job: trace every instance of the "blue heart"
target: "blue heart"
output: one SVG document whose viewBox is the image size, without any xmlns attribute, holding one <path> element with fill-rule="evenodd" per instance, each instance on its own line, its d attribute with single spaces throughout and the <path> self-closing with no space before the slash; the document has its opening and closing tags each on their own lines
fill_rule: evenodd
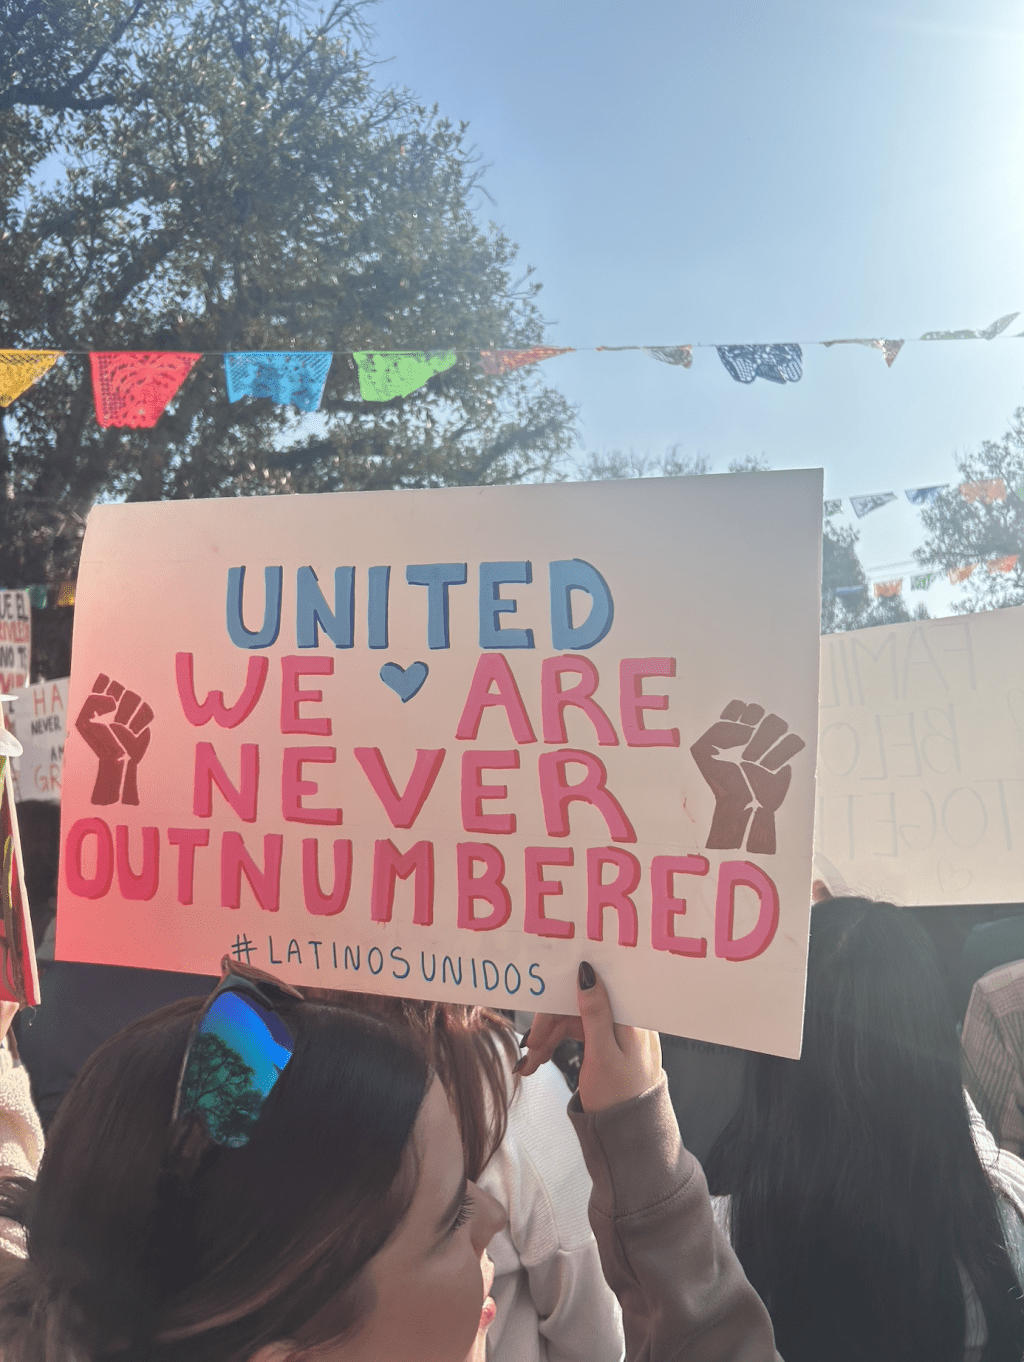
<svg viewBox="0 0 1024 1362">
<path fill-rule="evenodd" d="M 380 671 L 381 680 L 400 697 L 404 703 L 414 697 L 422 687 L 428 675 L 428 668 L 426 664 L 417 660 L 405 669 L 393 662 L 384 663 Z"/>
</svg>

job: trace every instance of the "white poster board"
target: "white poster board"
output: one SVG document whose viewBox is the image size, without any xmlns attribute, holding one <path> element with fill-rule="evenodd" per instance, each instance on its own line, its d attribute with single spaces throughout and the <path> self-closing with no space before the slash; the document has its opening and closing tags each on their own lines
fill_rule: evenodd
<svg viewBox="0 0 1024 1362">
<path fill-rule="evenodd" d="M 815 872 L 836 892 L 853 892 L 906 905 L 975 904 L 1024 901 L 1024 606 L 996 611 L 835 634 L 822 638 Z"/>
<path fill-rule="evenodd" d="M 60 803 L 66 730 L 69 677 L 17 689 L 11 692 L 14 703 L 8 711 L 9 725 L 23 746 L 23 755 L 12 760 L 15 795 L 17 801 L 36 800 Z"/>
<path fill-rule="evenodd" d="M 78 581 L 62 822 L 57 958 L 212 972 L 225 951 L 304 983 L 512 1008 L 573 1012 L 578 961 L 588 959 L 606 976 L 619 1019 L 693 1037 L 795 1056 L 800 1044 L 810 882 L 819 642 L 820 471 L 745 476 L 100 506 L 90 516 Z"/>
</svg>

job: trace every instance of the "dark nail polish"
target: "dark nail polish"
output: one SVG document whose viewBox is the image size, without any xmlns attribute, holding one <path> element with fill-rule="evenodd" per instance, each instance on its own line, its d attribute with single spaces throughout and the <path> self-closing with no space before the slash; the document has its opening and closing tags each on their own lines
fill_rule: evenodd
<svg viewBox="0 0 1024 1362">
<path fill-rule="evenodd" d="M 529 1028 L 523 1035 L 520 1042 L 521 1045 L 526 1045 L 528 1044 L 532 1028 Z"/>
<path fill-rule="evenodd" d="M 513 1075 L 519 1074 L 525 1065 L 527 1061 L 528 1056 L 522 1056 L 513 1067 L 512 1070 Z"/>
<path fill-rule="evenodd" d="M 579 964 L 578 977 L 579 988 L 582 990 L 587 990 L 595 986 L 596 981 L 596 977 L 592 967 L 588 962 L 584 961 Z"/>
</svg>

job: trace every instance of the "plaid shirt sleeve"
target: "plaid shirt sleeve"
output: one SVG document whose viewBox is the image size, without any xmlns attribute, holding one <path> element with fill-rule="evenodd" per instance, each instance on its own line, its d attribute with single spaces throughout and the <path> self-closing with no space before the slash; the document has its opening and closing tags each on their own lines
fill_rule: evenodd
<svg viewBox="0 0 1024 1362">
<path fill-rule="evenodd" d="M 1015 962 L 990 972 L 975 984 L 963 1026 L 962 1043 L 965 1085 L 999 1146 L 1018 1155 L 1024 1155 L 1024 962 Z"/>
</svg>

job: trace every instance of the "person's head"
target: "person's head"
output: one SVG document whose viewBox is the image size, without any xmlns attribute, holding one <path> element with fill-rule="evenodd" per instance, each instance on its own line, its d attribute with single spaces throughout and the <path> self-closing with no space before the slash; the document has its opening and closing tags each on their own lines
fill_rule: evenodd
<svg viewBox="0 0 1024 1362">
<path fill-rule="evenodd" d="M 8 1187 L 0 1212 L 13 1213 L 26 1224 L 30 1258 L 10 1271 L 0 1293 L 0 1351 L 8 1362 L 45 1362 L 57 1357 L 148 1359 L 154 1362 L 272 1362 L 316 1356 L 322 1362 L 357 1362 L 383 1356 L 394 1362 L 462 1362 L 476 1338 L 484 1296 L 480 1255 L 504 1218 L 496 1203 L 470 1184 L 466 1205 L 465 1166 L 458 1123 L 420 1041 L 411 1030 L 351 1010 L 299 1000 L 276 1009 L 294 1036 L 294 1052 L 266 1100 L 245 1146 L 212 1145 L 185 1178 L 168 1165 L 170 1119 L 183 1058 L 203 1000 L 178 1002 L 135 1023 L 99 1049 L 79 1074 L 54 1121 L 36 1186 Z"/>
<path fill-rule="evenodd" d="M 511 1022 L 499 1012 L 481 1007 L 315 988 L 304 990 L 307 997 L 369 1013 L 413 1031 L 419 1040 L 452 1101 L 459 1122 L 469 1178 L 476 1179 L 503 1140 L 507 1123 L 508 1083 L 507 1068 L 500 1061 L 503 1051 L 509 1069 L 520 1057 Z"/>
<path fill-rule="evenodd" d="M 991 1345 L 985 1359 L 1020 1358 L 1024 1341 L 1024 1317 L 1014 1299 L 1016 1284 L 1003 1243 L 995 1199 L 975 1152 L 961 1079 L 958 1039 L 935 947 L 913 916 L 889 904 L 845 897 L 815 904 L 812 911 L 803 1048 L 799 1062 L 755 1054 L 748 1058 L 742 1106 L 708 1158 L 711 1189 L 732 1194 L 733 1240 L 742 1263 L 772 1314 L 780 1352 L 791 1362 L 815 1358 L 958 1359 L 963 1357 L 965 1318 L 958 1263 L 970 1276 L 986 1314 Z"/>
</svg>

